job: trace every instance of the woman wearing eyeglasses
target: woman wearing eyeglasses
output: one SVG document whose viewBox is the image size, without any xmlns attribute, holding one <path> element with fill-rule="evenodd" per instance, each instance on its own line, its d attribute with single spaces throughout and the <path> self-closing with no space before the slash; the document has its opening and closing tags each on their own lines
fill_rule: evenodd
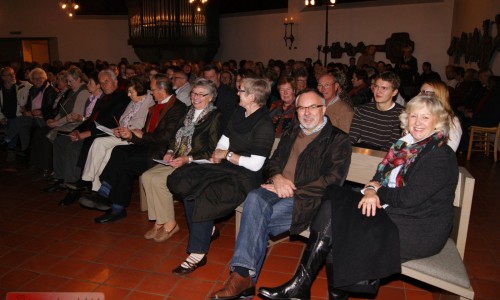
<svg viewBox="0 0 500 300">
<path fill-rule="evenodd" d="M 445 83 L 440 80 L 431 79 L 424 82 L 421 87 L 420 92 L 421 95 L 435 95 L 441 103 L 448 114 L 450 119 L 450 130 L 448 139 L 447 144 L 456 152 L 460 142 L 462 134 L 462 130 L 460 122 L 458 118 L 454 113 L 450 105 L 449 96 L 449 92 L 448 87 Z"/>
<path fill-rule="evenodd" d="M 157 242 L 164 242 L 180 230 L 175 218 L 173 197 L 166 185 L 167 177 L 178 168 L 197 160 L 209 159 L 216 146 L 224 127 L 224 120 L 220 111 L 213 105 L 213 101 L 217 96 L 217 88 L 213 82 L 205 79 L 198 79 L 193 85 L 190 95 L 192 104 L 187 114 L 179 123 L 174 137 L 169 143 L 169 149 L 162 159 L 170 165 L 158 164 L 141 175 L 141 200 L 147 203 L 149 220 L 155 220 L 154 226 L 143 235 L 147 239 L 152 239 Z"/>
<path fill-rule="evenodd" d="M 171 192 L 180 196 L 184 202 L 185 212 L 189 230 L 189 238 L 187 248 L 189 255 L 183 263 L 172 271 L 176 275 L 186 275 L 207 263 L 207 255 L 211 241 L 217 237 L 219 233 L 214 226 L 214 220 L 224 217 L 232 213 L 237 206 L 243 202 L 248 192 L 258 187 L 262 182 L 261 170 L 266 159 L 269 155 L 274 141 L 274 129 L 265 104 L 270 92 L 270 84 L 264 79 L 243 78 L 238 93 L 240 97 L 240 106 L 235 111 L 230 120 L 211 157 L 212 164 L 188 164 L 176 170 L 168 177 L 167 184 Z"/>
</svg>

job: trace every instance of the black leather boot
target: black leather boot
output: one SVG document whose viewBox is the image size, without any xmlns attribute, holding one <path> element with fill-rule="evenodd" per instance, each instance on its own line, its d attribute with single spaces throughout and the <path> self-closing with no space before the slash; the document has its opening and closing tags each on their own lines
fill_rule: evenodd
<svg viewBox="0 0 500 300">
<path fill-rule="evenodd" d="M 331 247 L 331 240 L 329 236 L 317 232 L 311 231 L 308 243 L 304 253 L 302 257 L 301 262 L 293 278 L 284 284 L 278 287 L 272 288 L 261 287 L 259 291 L 261 295 L 269 299 L 310 299 L 310 288 L 318 272 L 324 264 L 327 255 L 330 251 Z"/>
<path fill-rule="evenodd" d="M 330 251 L 326 259 L 326 271 L 328 286 L 328 290 L 329 300 L 347 300 L 349 297 L 349 293 L 345 291 L 344 291 L 334 288 L 333 283 L 334 276 L 333 275 L 333 261 L 332 252 Z"/>
</svg>

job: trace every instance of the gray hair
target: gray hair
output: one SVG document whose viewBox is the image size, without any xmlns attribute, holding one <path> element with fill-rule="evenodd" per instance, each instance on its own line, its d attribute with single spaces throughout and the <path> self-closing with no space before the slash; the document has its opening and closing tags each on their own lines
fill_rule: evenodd
<svg viewBox="0 0 500 300">
<path fill-rule="evenodd" d="M 300 96 L 306 93 L 313 93 L 320 97 L 321 103 L 321 105 L 326 106 L 326 101 L 322 93 L 315 89 L 307 89 L 300 91 L 297 95 L 295 101 L 295 105 L 297 106 Z"/>
<path fill-rule="evenodd" d="M 203 78 L 198 78 L 194 83 L 191 90 L 192 90 L 197 87 L 200 87 L 206 89 L 209 94 L 211 98 L 211 101 L 214 101 L 218 94 L 217 93 L 217 88 L 215 84 L 211 81 Z"/>
<path fill-rule="evenodd" d="M 170 95 L 174 94 L 173 86 L 171 81 L 166 74 L 160 73 L 158 73 L 154 75 L 153 80 L 155 80 L 157 88 L 159 88 L 165 90 L 168 95 Z"/>
<path fill-rule="evenodd" d="M 99 72 L 99 76 L 108 76 L 113 81 L 117 80 L 116 73 L 109 69 L 104 69 Z"/>
<path fill-rule="evenodd" d="M 30 71 L 29 76 L 30 80 L 33 80 L 33 77 L 37 74 L 39 74 L 44 80 L 44 81 L 48 79 L 46 72 L 41 68 L 34 68 L 34 69 Z"/>
<path fill-rule="evenodd" d="M 266 103 L 269 96 L 271 92 L 271 85 L 267 80 L 259 78 L 246 78 L 242 79 L 241 83 L 241 87 L 245 87 L 244 88 L 247 94 L 253 94 L 255 97 L 255 103 L 260 106 L 264 106 Z"/>
<path fill-rule="evenodd" d="M 86 75 L 82 72 L 80 68 L 73 66 L 67 70 L 66 76 L 70 76 L 75 80 L 79 78 L 80 78 L 82 82 L 88 82 L 88 79 Z"/>
</svg>

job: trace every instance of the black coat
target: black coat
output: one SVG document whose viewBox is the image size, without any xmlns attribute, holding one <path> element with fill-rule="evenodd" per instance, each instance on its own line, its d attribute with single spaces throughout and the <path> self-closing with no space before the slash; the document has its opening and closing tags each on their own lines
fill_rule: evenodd
<svg viewBox="0 0 500 300">
<path fill-rule="evenodd" d="M 458 179 L 458 166 L 455 153 L 449 146 L 444 145 L 422 155 L 418 155 L 416 160 L 408 170 L 404 177 L 407 186 L 394 188 L 381 187 L 377 192 L 383 204 L 390 204 L 385 210 L 393 222 L 397 225 L 401 241 L 401 259 L 408 260 L 431 256 L 438 253 L 443 248 L 452 228 L 453 220 L 453 202 Z"/>
<path fill-rule="evenodd" d="M 175 135 L 177 122 L 186 114 L 186 105 L 181 101 L 176 99 L 175 95 L 172 95 L 170 99 L 164 107 L 160 111 L 157 124 L 153 132 L 147 132 L 150 125 L 153 112 L 155 109 L 156 105 L 150 107 L 148 115 L 143 132 L 144 132 L 142 138 L 138 138 L 133 133 L 131 142 L 137 145 L 148 146 L 149 167 L 154 165 L 153 159 L 162 159 L 167 149 L 169 142 Z"/>
<path fill-rule="evenodd" d="M 111 128 L 117 127 L 116 120 L 119 120 L 129 102 L 129 98 L 123 91 L 115 90 L 112 94 L 108 95 L 101 94 L 101 98 L 97 99 L 92 111 L 91 116 L 76 128 L 79 132 L 89 131 L 91 132 L 91 136 L 85 139 L 82 146 L 78 160 L 77 165 L 83 169 L 84 168 L 89 151 L 94 139 L 98 137 L 108 135 L 96 128 L 95 121 L 104 126 Z"/>
<path fill-rule="evenodd" d="M 167 179 L 167 185 L 171 192 L 178 195 L 183 199 L 196 202 L 192 220 L 198 222 L 218 219 L 234 212 L 235 208 L 244 201 L 248 192 L 258 187 L 262 182 L 262 170 L 253 171 L 241 166 L 223 160 L 220 164 L 206 164 L 202 165 L 192 164 L 185 165 L 175 170 Z M 230 141 L 229 151 L 245 156 L 256 155 L 268 157 L 271 151 L 274 139 L 274 129 L 267 108 L 261 108 L 245 119 L 243 108 L 238 108 L 231 119 L 224 134 Z"/>
<path fill-rule="evenodd" d="M 304 150 L 300 155 L 297 162 L 295 173 L 294 183 L 297 188 L 294 192 L 294 204 L 290 234 L 297 234 L 306 229 L 320 204 L 324 191 L 326 187 L 333 184 L 341 186 L 346 178 L 351 159 L 352 150 L 348 135 L 332 125 L 329 119 L 325 126 L 318 135 Z M 271 159 L 269 160 L 264 169 L 265 175 L 269 178 L 277 174 L 281 174 L 285 167 L 298 134 L 301 129 L 298 123 L 295 126 L 283 134 L 279 144 Z"/>
<path fill-rule="evenodd" d="M 53 103 L 57 96 L 57 91 L 46 81 L 44 84 L 44 88 L 42 102 L 41 110 L 43 118 L 45 121 L 49 119 L 54 118 L 57 112 L 58 111 L 53 109 Z M 25 106 L 26 111 L 32 111 L 32 102 L 36 95 L 35 96 L 36 87 L 32 86 L 29 91 L 28 96 L 27 102 Z"/>
<path fill-rule="evenodd" d="M 332 220 L 334 283 L 336 287 L 351 285 L 363 280 L 382 278 L 400 272 L 400 263 L 408 260 L 432 256 L 440 252 L 446 242 L 451 230 L 453 219 L 453 200 L 458 178 L 458 168 L 455 154 L 449 146 L 444 145 L 417 157 L 416 161 L 410 167 L 404 177 L 407 184 L 403 187 L 392 188 L 380 187 L 377 192 L 382 204 L 390 204 L 386 209 L 378 209 L 375 217 L 365 217 L 356 206 L 363 196 L 356 192 L 331 186 L 325 194 L 325 198 L 332 199 Z"/>
<path fill-rule="evenodd" d="M 226 85 L 221 83 L 217 90 L 217 97 L 214 104 L 222 113 L 227 124 L 235 110 L 238 106 L 238 99 L 233 89 Z"/>
<path fill-rule="evenodd" d="M 213 110 L 201 124 L 196 125 L 193 133 L 191 145 L 192 149 L 188 155 L 193 157 L 193 160 L 205 159 L 209 159 L 214 151 L 225 127 L 225 122 L 222 113 L 218 110 Z M 176 134 L 173 135 L 169 143 L 168 149 L 175 150 L 175 141 Z M 184 115 L 178 123 L 175 133 L 182 127 L 184 126 L 184 122 L 186 115 Z"/>
</svg>

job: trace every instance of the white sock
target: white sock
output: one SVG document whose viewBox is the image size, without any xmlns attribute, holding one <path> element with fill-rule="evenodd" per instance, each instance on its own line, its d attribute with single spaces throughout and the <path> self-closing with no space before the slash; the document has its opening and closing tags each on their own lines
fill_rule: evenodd
<svg viewBox="0 0 500 300">
<path fill-rule="evenodd" d="M 181 265 L 181 267 L 186 268 L 190 268 L 190 266 L 188 263 L 192 264 L 196 264 L 200 262 L 205 256 L 207 254 L 200 253 L 202 254 L 196 253 L 191 253 L 188 257 Z"/>
<path fill-rule="evenodd" d="M 212 229 L 212 234 L 210 235 L 213 235 L 216 229 L 216 228 L 214 225 Z"/>
</svg>

